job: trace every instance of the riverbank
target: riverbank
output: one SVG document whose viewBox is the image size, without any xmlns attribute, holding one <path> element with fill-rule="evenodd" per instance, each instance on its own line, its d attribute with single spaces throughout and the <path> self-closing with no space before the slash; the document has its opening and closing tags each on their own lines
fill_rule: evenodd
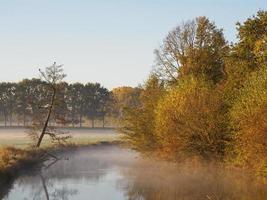
<svg viewBox="0 0 267 200">
<path fill-rule="evenodd" d="M 16 127 L 10 128 L 2 128 L 1 126 L 0 131 L 0 184 L 5 181 L 5 183 L 10 180 L 17 175 L 18 172 L 35 164 L 39 161 L 40 155 L 46 151 L 53 152 L 57 151 L 63 148 L 75 148 L 84 146 L 88 146 L 97 144 L 110 143 L 116 143 L 121 141 L 120 136 L 115 129 L 106 128 L 102 129 L 98 128 L 93 129 L 91 128 L 69 128 L 65 130 L 71 137 L 69 141 L 67 146 L 62 147 L 55 147 L 49 142 L 49 138 L 44 138 L 42 148 L 37 150 L 32 148 L 33 144 L 27 134 L 27 130 L 23 128 Z"/>
<path fill-rule="evenodd" d="M 42 151 L 44 150 L 17 149 L 19 148 L 9 147 L 4 147 L 0 148 L 0 187 L 2 184 L 6 184 L 9 182 L 13 180 L 13 178 L 17 176 L 20 172 L 22 170 L 31 166 L 32 166 L 38 162 L 38 158 Z"/>
<path fill-rule="evenodd" d="M 36 149 L 20 149 L 12 147 L 4 147 L 0 148 L 0 187 L 4 189 L 7 185 L 11 185 L 16 178 L 21 174 L 26 171 L 28 171 L 42 163 L 44 156 L 48 152 L 53 155 L 54 155 L 62 151 L 79 149 L 80 148 L 86 147 L 104 146 L 117 144 L 121 144 L 121 140 L 115 140 L 111 141 L 101 141 L 93 143 L 87 144 L 69 144 L 65 146 L 56 146 L 52 147 L 52 146 L 44 148 Z M 3 190 L 2 193 L 6 193 Z M 2 195 L 0 194 L 0 200 Z M 45 157 L 49 157 L 48 155 Z"/>
</svg>

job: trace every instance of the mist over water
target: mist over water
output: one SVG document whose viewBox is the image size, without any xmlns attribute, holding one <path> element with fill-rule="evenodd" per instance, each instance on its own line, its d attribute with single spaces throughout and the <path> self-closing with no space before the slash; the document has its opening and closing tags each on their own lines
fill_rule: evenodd
<svg viewBox="0 0 267 200">
<path fill-rule="evenodd" d="M 180 165 L 157 161 L 145 160 L 140 160 L 124 174 L 129 180 L 125 190 L 127 193 L 128 199 L 134 200 L 138 199 L 153 200 L 163 199 L 174 200 L 178 199 L 189 200 L 200 200 L 204 199 L 211 200 L 218 200 L 251 199 L 260 200 L 267 199 L 267 190 L 266 185 L 259 184 L 248 175 L 250 174 L 243 172 L 224 169 L 221 167 L 213 165 L 199 165 L 194 167 L 187 165 Z"/>
<path fill-rule="evenodd" d="M 189 200 L 198 200 L 206 199 L 219 200 L 249 199 L 262 200 L 267 199 L 267 190 L 266 186 L 258 184 L 251 179 L 249 175 L 243 172 L 238 172 L 231 170 L 223 170 L 219 167 L 213 165 L 205 166 L 179 165 L 171 163 L 141 158 L 136 152 L 114 145 L 96 145 L 98 146 L 89 147 L 63 152 L 58 155 L 63 158 L 49 167 L 44 167 L 28 172 L 17 179 L 4 198 L 4 200 L 40 200 L 46 199 L 59 200 L 80 200 L 85 199 L 102 200 L 106 199 L 117 200 L 174 200 L 178 199 Z M 49 166 L 49 162 L 43 166 Z"/>
</svg>

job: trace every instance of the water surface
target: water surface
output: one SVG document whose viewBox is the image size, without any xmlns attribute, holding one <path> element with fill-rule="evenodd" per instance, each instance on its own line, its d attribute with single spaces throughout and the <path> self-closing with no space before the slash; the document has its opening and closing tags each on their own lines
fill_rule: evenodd
<svg viewBox="0 0 267 200">
<path fill-rule="evenodd" d="M 95 200 L 177 200 L 234 200 L 245 199 L 262 200 L 267 199 L 267 189 L 266 185 L 256 183 L 245 173 L 238 173 L 231 170 L 225 171 L 211 166 L 201 167 L 186 166 L 180 167 L 173 163 L 143 159 L 135 152 L 115 145 L 104 144 L 62 152 L 58 154 L 62 159 L 54 163 L 51 160 L 45 163 L 41 169 L 26 171 L 26 174 L 20 176 L 13 184 L 4 198 L 4 200 L 44 200 L 48 199 L 53 200 L 86 200 L 90 199 Z"/>
</svg>

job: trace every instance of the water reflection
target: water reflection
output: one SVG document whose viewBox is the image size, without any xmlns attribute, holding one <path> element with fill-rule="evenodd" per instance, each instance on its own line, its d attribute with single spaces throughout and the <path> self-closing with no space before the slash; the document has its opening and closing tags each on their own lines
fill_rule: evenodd
<svg viewBox="0 0 267 200">
<path fill-rule="evenodd" d="M 60 153 L 60 157 L 70 158 L 46 163 L 41 170 L 32 171 L 30 174 L 19 177 L 15 182 L 9 193 L 4 199 L 7 200 L 16 200 L 20 199 L 27 200 L 33 199 L 36 200 L 47 199 L 51 200 L 86 199 L 113 199 L 120 200 L 125 199 L 122 187 L 118 187 L 117 182 L 122 179 L 120 171 L 131 165 L 135 160 L 136 154 L 130 150 L 122 149 L 120 147 L 113 145 L 102 145 L 94 147 L 82 148 L 78 150 Z"/>
<path fill-rule="evenodd" d="M 9 193 L 4 199 L 7 200 L 66 200 L 83 200 L 87 199 L 98 200 L 182 200 L 234 200 L 245 199 L 262 200 L 267 199 L 267 187 L 263 185 L 257 184 L 247 174 L 230 170 L 223 170 L 218 167 L 211 166 L 199 167 L 193 167 L 189 165 L 178 166 L 178 165 L 165 162 L 154 161 L 138 158 L 136 153 L 132 151 L 124 149 L 114 145 L 103 145 L 95 147 L 83 148 L 78 150 L 61 153 L 60 156 L 69 158 L 45 163 L 41 170 L 38 169 L 18 178 Z"/>
</svg>

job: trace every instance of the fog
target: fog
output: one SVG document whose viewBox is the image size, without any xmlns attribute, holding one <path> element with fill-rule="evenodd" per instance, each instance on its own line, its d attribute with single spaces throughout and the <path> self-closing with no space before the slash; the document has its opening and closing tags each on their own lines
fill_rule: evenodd
<svg viewBox="0 0 267 200">
<path fill-rule="evenodd" d="M 62 199 L 66 200 L 71 199 L 78 200 L 87 199 L 102 200 L 106 199 L 127 200 L 197 200 L 226 200 L 245 199 L 262 200 L 267 199 L 267 188 L 262 184 L 257 183 L 249 174 L 243 171 L 232 168 L 226 169 L 213 163 L 211 164 L 197 162 L 173 163 L 145 158 L 136 152 L 117 145 L 102 144 L 89 147 L 85 147 L 74 150 L 68 150 L 57 154 L 61 159 L 50 166 L 49 161 L 43 164 L 43 168 L 27 171 L 16 180 L 5 196 L 4 200 L 27 199 L 46 199 L 47 195 L 51 199 Z"/>
</svg>

